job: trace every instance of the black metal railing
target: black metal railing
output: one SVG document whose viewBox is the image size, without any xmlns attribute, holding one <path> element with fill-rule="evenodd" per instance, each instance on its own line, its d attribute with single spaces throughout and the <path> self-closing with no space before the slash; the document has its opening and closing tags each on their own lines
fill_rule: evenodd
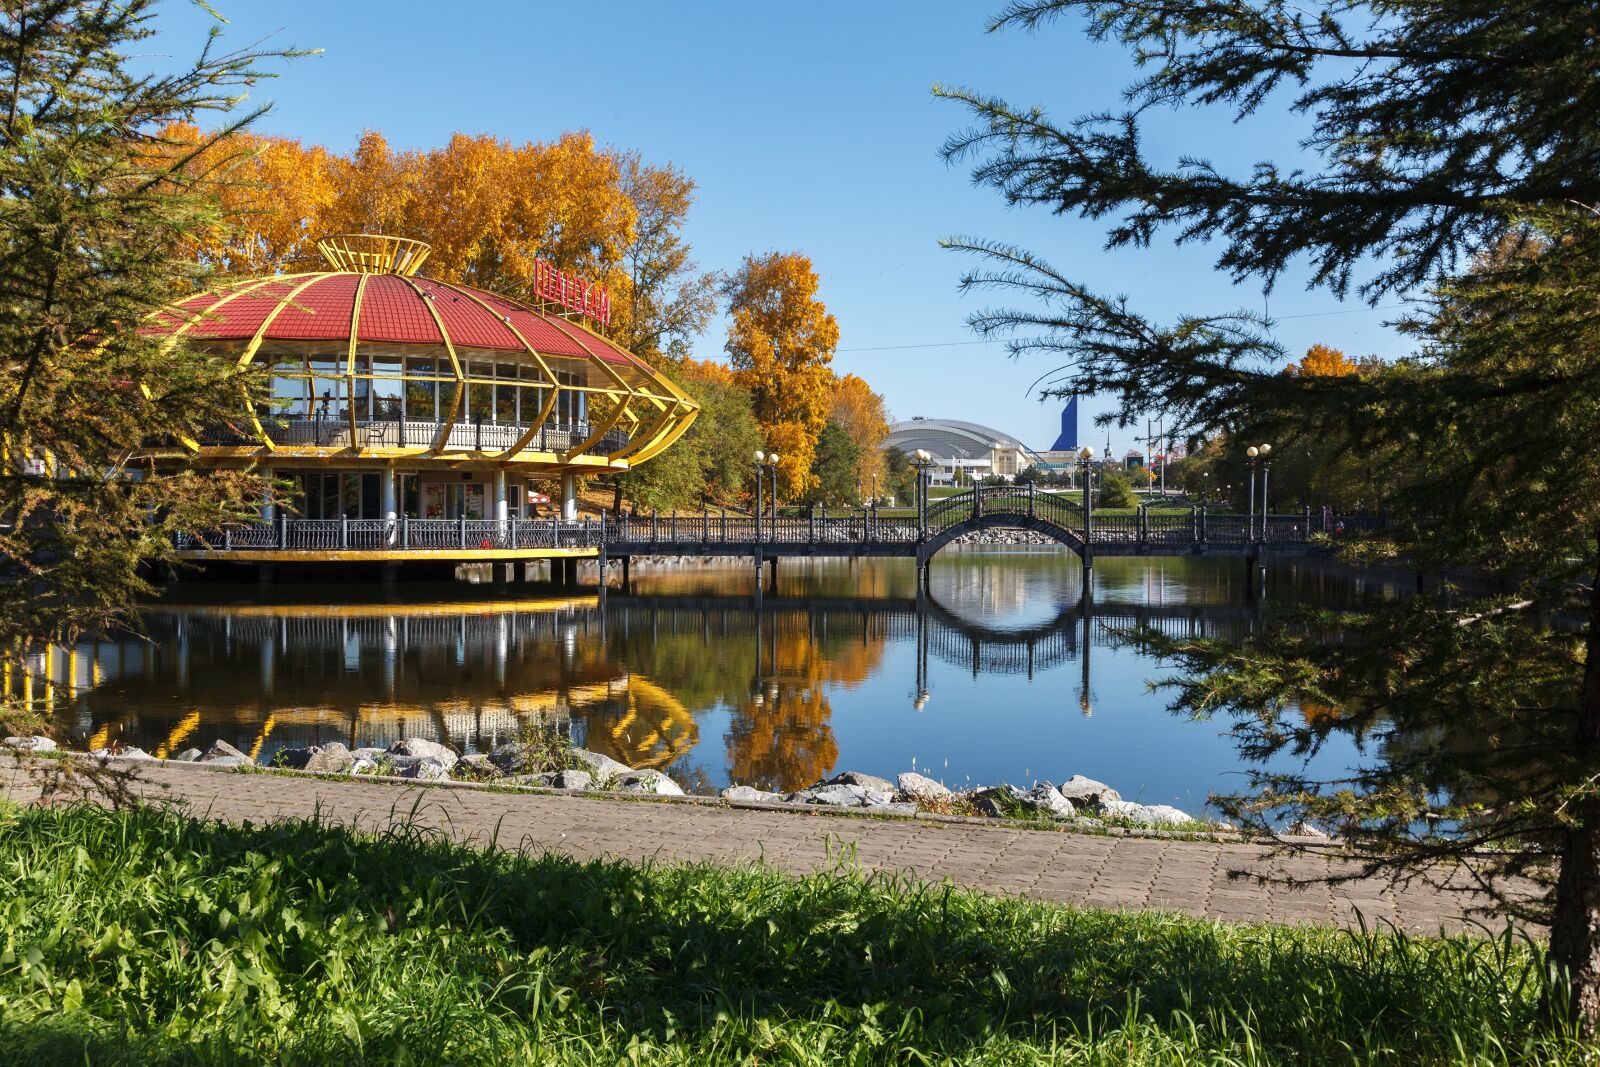
<svg viewBox="0 0 1600 1067">
<path fill-rule="evenodd" d="M 353 551 L 415 551 L 446 550 L 454 552 L 535 549 L 596 549 L 605 543 L 604 521 L 539 519 L 294 519 L 284 517 L 275 522 L 238 523 L 202 534 L 178 534 L 175 545 L 179 551 L 220 553 L 257 550 L 324 552 Z"/>
<path fill-rule="evenodd" d="M 611 549 L 621 553 L 686 551 L 694 554 L 726 546 L 735 554 L 747 553 L 759 546 L 903 546 L 910 549 L 980 519 L 1016 520 L 1017 525 L 1049 523 L 1091 546 L 1135 546 L 1157 551 L 1163 548 L 1253 547 L 1306 544 L 1318 535 L 1373 528 L 1374 520 L 1302 513 L 1249 516 L 1211 513 L 1205 506 L 1174 512 L 1138 508 L 1132 513 L 1105 514 L 1091 507 L 1086 516 L 1080 497 L 1008 486 L 982 488 L 938 500 L 926 508 L 926 517 L 878 514 L 875 509 L 856 509 L 840 514 L 819 508 L 802 515 L 758 516 L 720 512 L 631 514 L 607 519 L 566 522 L 554 519 L 280 519 L 270 523 L 239 523 L 202 535 L 181 535 L 176 546 L 184 551 L 477 551 L 535 549 Z"/>
</svg>

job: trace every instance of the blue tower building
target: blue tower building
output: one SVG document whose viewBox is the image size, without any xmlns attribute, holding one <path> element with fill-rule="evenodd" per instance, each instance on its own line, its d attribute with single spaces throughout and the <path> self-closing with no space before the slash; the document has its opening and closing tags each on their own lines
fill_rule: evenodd
<svg viewBox="0 0 1600 1067">
<path fill-rule="evenodd" d="M 1070 397 L 1061 414 L 1061 427 L 1059 436 L 1051 447 L 1051 452 L 1071 452 L 1078 450 L 1078 398 L 1075 394 Z"/>
</svg>

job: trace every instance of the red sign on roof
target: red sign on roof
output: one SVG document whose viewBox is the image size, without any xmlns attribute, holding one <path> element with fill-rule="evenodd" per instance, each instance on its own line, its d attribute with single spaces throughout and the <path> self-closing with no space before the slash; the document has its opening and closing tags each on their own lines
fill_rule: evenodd
<svg viewBox="0 0 1600 1067">
<path fill-rule="evenodd" d="M 608 291 L 597 283 L 591 283 L 570 272 L 560 271 L 551 264 L 541 260 L 535 260 L 535 273 L 534 290 L 535 296 L 581 314 L 602 324 L 609 325 L 611 321 L 611 299 Z"/>
</svg>

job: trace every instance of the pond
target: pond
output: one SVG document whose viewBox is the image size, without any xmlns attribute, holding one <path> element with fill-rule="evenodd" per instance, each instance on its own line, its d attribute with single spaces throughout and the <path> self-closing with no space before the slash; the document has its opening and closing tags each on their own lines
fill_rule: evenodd
<svg viewBox="0 0 1600 1067">
<path fill-rule="evenodd" d="M 378 746 L 407 735 L 446 740 L 466 752 L 491 749 L 534 721 L 554 724 L 582 744 L 634 766 L 658 767 L 698 792 L 738 783 L 788 791 L 842 768 L 886 775 L 916 768 L 953 786 L 1087 776 L 1107 782 L 1129 799 L 1203 811 L 1208 794 L 1242 787 L 1241 767 L 1226 720 L 1192 722 L 1167 710 L 1169 695 L 1148 688 L 1167 668 L 1128 640 L 1129 628 L 1150 624 L 1171 635 L 1239 636 L 1256 630 L 1274 607 L 1293 604 L 1337 605 L 1392 588 L 1330 564 L 1296 561 L 1269 570 L 1268 604 L 1247 599 L 1244 566 L 1238 560 L 1113 558 L 1097 561 L 1092 599 L 1085 601 L 1077 557 L 1052 549 L 951 550 L 934 561 L 928 593 L 919 598 L 912 561 L 783 561 L 777 586 L 757 597 L 752 568 L 734 563 L 638 566 L 629 592 L 574 596 L 539 585 L 282 585 L 271 587 L 182 584 L 147 612 L 147 636 L 54 653 L 46 699 L 76 748 L 119 742 L 164 755 L 221 738 L 267 761 L 278 748 L 330 741 Z M 1344 740 L 1318 757 L 1326 770 L 1351 765 L 1359 754 Z"/>
</svg>

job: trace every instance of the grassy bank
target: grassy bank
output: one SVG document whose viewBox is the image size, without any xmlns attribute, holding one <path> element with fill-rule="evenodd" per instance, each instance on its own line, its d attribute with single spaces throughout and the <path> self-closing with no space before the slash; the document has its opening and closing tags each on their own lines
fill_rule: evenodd
<svg viewBox="0 0 1600 1067">
<path fill-rule="evenodd" d="M 1577 1044 L 1533 1036 L 1540 961 L 1535 950 L 1509 939 L 1439 941 L 1305 929 L 1229 926 L 1181 918 L 1075 910 L 858 877 L 847 868 L 799 880 L 763 868 L 639 867 L 466 850 L 411 831 L 373 838 L 314 823 L 235 829 L 153 812 L 0 810 L 0 1061 L 11 1063 L 742 1063 L 1245 1064 L 1294 1063 L 1583 1062 Z"/>
</svg>

